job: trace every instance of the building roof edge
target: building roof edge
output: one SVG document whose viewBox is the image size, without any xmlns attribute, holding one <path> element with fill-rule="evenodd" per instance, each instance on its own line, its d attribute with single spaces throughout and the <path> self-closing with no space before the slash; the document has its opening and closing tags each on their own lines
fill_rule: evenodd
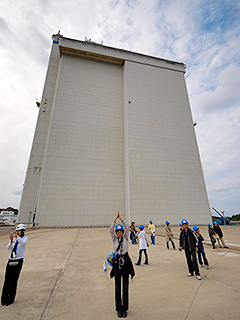
<svg viewBox="0 0 240 320">
<path fill-rule="evenodd" d="M 182 62 L 172 61 L 174 60 L 165 59 L 132 51 L 113 47 L 104 45 L 101 43 L 97 43 L 87 39 L 84 41 L 76 39 L 65 37 L 59 34 L 53 34 L 52 37 L 54 44 L 58 44 L 62 47 L 68 46 L 72 48 L 77 49 L 76 47 L 80 47 L 84 46 L 86 48 L 83 50 L 90 52 L 97 51 L 98 54 L 102 54 L 107 57 L 107 52 L 113 56 L 119 59 L 140 62 L 139 59 L 145 59 L 147 64 L 151 64 L 147 60 L 155 61 L 155 63 L 160 63 L 167 64 L 169 69 L 177 69 L 177 71 L 181 71 L 185 73 L 186 68 L 186 64 Z M 105 52 L 102 51 L 105 50 Z"/>
</svg>

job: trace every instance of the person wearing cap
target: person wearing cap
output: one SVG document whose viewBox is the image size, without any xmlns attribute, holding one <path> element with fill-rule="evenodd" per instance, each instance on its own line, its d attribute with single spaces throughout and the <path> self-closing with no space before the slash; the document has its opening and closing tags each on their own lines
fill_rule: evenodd
<svg viewBox="0 0 240 320">
<path fill-rule="evenodd" d="M 166 221 L 165 225 L 166 224 L 165 228 L 166 240 L 167 249 L 169 249 L 169 241 L 171 241 L 174 251 L 175 249 L 175 245 L 172 239 L 173 239 L 173 235 L 171 230 L 170 223 L 169 221 Z"/>
<path fill-rule="evenodd" d="M 10 251 L 6 268 L 4 285 L 3 286 L 1 300 L 2 305 L 5 306 L 11 305 L 14 301 L 16 296 L 17 284 L 22 266 L 23 265 L 24 253 L 28 239 L 25 233 L 26 228 L 24 224 L 19 224 L 13 232 L 9 236 L 10 240 L 6 248 Z"/>
<path fill-rule="evenodd" d="M 148 230 L 150 230 L 150 234 L 151 240 L 152 241 L 151 244 L 155 245 L 155 226 L 152 221 L 151 219 L 149 222 Z"/>
<path fill-rule="evenodd" d="M 136 234 L 135 223 L 133 222 L 131 222 L 130 229 L 130 239 L 132 242 L 132 244 L 137 244 L 136 238 Z"/>
<path fill-rule="evenodd" d="M 223 240 L 223 235 L 222 231 L 220 227 L 215 220 L 213 223 L 213 229 L 215 233 L 215 238 L 218 242 L 220 249 L 223 245 L 224 248 L 228 248 L 225 243 L 224 238 Z M 221 247 L 220 242 L 221 240 L 222 245 Z"/>
<path fill-rule="evenodd" d="M 213 249 L 216 249 L 215 245 L 216 241 L 215 237 L 216 238 L 215 230 L 214 232 L 213 226 L 210 222 L 208 225 L 208 231 L 210 239 L 210 240 L 212 244 Z"/>
<path fill-rule="evenodd" d="M 140 225 L 139 228 L 140 231 L 137 236 L 137 239 L 139 243 L 139 258 L 136 264 L 138 266 L 140 266 L 141 262 L 142 253 L 143 251 L 145 256 L 145 260 L 144 264 L 147 265 L 148 265 L 148 257 L 147 252 L 146 250 L 148 246 L 146 238 L 146 234 L 144 230 L 144 226 L 142 225 Z"/>
<path fill-rule="evenodd" d="M 180 234 L 179 241 L 179 248 L 180 252 L 183 248 L 184 249 L 187 262 L 188 266 L 189 272 L 187 276 L 193 276 L 194 271 L 196 276 L 198 280 L 201 280 L 201 278 L 196 257 L 196 252 L 198 252 L 198 241 L 196 236 L 193 231 L 188 226 L 188 221 L 184 218 L 182 221 L 182 226 L 183 228 Z"/>
<path fill-rule="evenodd" d="M 127 312 L 129 305 L 129 273 L 133 279 L 135 274 L 132 262 L 128 254 L 128 247 L 129 227 L 127 223 L 121 218 L 118 212 L 110 227 L 110 233 L 113 243 L 114 251 L 117 251 L 117 257 L 110 274 L 111 278 L 115 277 L 115 305 L 118 317 L 127 317 Z M 122 223 L 116 226 L 116 220 L 119 218 Z M 122 296 L 121 293 L 121 283 L 123 283 L 122 290 Z"/>
<path fill-rule="evenodd" d="M 179 225 L 180 227 L 180 234 L 182 230 L 183 230 L 182 223 L 181 221 Z"/>
<path fill-rule="evenodd" d="M 203 262 L 204 260 L 204 266 L 207 268 L 205 269 L 209 269 L 209 264 L 207 259 L 206 256 L 203 245 L 204 238 L 203 237 L 201 234 L 199 229 L 198 226 L 194 226 L 193 229 L 193 230 L 195 233 L 198 240 L 198 250 L 197 255 L 198 253 L 198 259 L 199 263 L 203 268 Z M 203 261 L 202 260 L 203 257 Z"/>
</svg>

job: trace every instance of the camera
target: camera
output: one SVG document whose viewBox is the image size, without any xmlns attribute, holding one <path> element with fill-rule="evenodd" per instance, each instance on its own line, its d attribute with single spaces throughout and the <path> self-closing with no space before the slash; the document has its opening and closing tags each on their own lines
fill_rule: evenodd
<svg viewBox="0 0 240 320">
<path fill-rule="evenodd" d="M 119 261 L 120 266 L 123 266 L 124 264 L 124 260 L 122 256 L 121 258 L 120 256 Z"/>
</svg>

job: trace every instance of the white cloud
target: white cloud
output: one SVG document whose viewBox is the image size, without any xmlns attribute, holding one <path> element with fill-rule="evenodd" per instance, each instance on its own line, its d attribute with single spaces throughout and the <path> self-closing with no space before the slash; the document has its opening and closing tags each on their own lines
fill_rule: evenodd
<svg viewBox="0 0 240 320">
<path fill-rule="evenodd" d="M 240 89 L 239 91 L 240 85 L 240 66 L 235 64 L 231 64 L 225 68 L 219 74 L 214 80 L 216 83 L 216 87 L 212 90 L 206 90 L 192 99 L 193 104 L 197 113 L 202 114 L 217 112 L 222 110 L 236 107 L 240 107 Z"/>
<path fill-rule="evenodd" d="M 0 173 L 2 178 L 0 206 L 18 206 L 20 196 L 12 193 L 16 186 L 23 183 L 38 112 L 35 101 L 41 97 L 51 44 L 51 35 L 60 29 L 64 36 L 84 40 L 85 36 L 95 41 L 109 45 L 183 62 L 187 64 L 187 84 L 194 120 L 199 121 L 196 130 L 210 201 L 213 205 L 231 213 L 239 211 L 240 204 L 239 193 L 239 140 L 240 98 L 239 94 L 240 80 L 240 64 L 238 43 L 240 42 L 239 1 L 202 1 L 152 0 L 148 1 L 140 0 L 105 0 L 101 1 L 89 0 L 50 0 L 37 0 L 13 1 L 1 0 L 0 5 L 0 40 L 1 96 L 0 107 L 1 133 L 0 146 L 1 150 Z"/>
<path fill-rule="evenodd" d="M 12 194 L 17 195 L 21 195 L 23 190 L 23 185 L 20 183 L 16 185 L 12 190 Z"/>
</svg>

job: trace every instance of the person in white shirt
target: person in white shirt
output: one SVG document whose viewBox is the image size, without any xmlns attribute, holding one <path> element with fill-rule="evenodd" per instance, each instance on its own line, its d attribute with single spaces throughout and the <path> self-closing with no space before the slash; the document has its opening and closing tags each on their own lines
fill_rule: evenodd
<svg viewBox="0 0 240 320">
<path fill-rule="evenodd" d="M 144 252 L 145 256 L 145 260 L 144 264 L 148 265 L 148 257 L 147 252 L 146 250 L 148 246 L 146 238 L 146 234 L 144 230 L 144 226 L 142 225 L 139 226 L 140 231 L 138 235 L 137 234 L 137 239 L 139 243 L 139 258 L 137 263 L 135 264 L 138 266 L 140 266 L 141 262 L 142 251 Z"/>
<path fill-rule="evenodd" d="M 9 259 L 6 268 L 5 277 L 5 281 L 3 287 L 1 299 L 1 304 L 6 306 L 10 305 L 14 302 L 16 294 L 18 280 L 23 263 L 24 253 L 28 239 L 28 238 L 25 234 L 26 226 L 20 223 L 16 228 L 14 232 L 9 236 L 10 240 L 6 248 L 11 251 L 8 258 Z"/>
</svg>

